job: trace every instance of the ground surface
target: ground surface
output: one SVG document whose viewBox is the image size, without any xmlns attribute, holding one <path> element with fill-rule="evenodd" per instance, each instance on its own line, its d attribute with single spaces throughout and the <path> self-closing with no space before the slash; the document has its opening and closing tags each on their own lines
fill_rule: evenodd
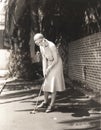
<svg viewBox="0 0 101 130">
<path fill-rule="evenodd" d="M 37 101 L 37 96 L 39 91 L 40 85 L 32 86 L 30 88 L 24 87 L 23 88 L 18 90 L 16 89 L 17 85 L 16 85 L 14 90 L 10 89 L 10 90 L 5 88 L 3 92 L 1 93 L 0 98 L 0 130 L 100 130 L 101 128 L 100 124 L 101 122 L 101 116 L 100 105 L 92 100 L 92 98 L 86 95 L 84 95 L 77 90 L 71 90 L 69 87 L 65 92 L 61 93 L 58 93 L 56 100 L 55 107 L 56 107 L 55 111 L 52 112 L 47 114 L 44 109 L 41 110 L 35 114 L 30 114 L 30 111 L 32 111 L 35 105 L 36 99 Z M 43 99 L 43 94 L 42 94 L 39 99 L 39 104 Z M 9 87 L 13 88 L 10 85 Z"/>
</svg>

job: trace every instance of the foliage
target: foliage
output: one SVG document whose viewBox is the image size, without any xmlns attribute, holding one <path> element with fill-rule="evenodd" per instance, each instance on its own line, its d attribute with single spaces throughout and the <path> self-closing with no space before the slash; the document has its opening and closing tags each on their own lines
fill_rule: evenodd
<svg viewBox="0 0 101 130">
<path fill-rule="evenodd" d="M 31 63 L 30 56 L 26 53 L 28 52 L 23 52 L 23 54 L 19 48 L 15 53 L 12 49 L 11 52 L 10 60 L 9 63 L 10 61 L 9 66 L 10 77 L 16 77 L 22 79 L 28 79 L 32 77 L 33 75 L 31 68 L 31 66 L 29 68 L 29 62 L 31 64 L 30 61 Z"/>
<path fill-rule="evenodd" d="M 6 24 L 6 28 L 5 33 L 6 33 L 5 35 L 8 40 L 8 44 L 10 45 L 11 54 L 9 66 L 10 75 L 8 76 L 15 76 L 19 78 L 30 79 L 32 78 L 32 69 L 31 71 L 32 66 L 30 54 L 29 39 L 30 41 L 30 29 L 31 31 L 30 23 L 31 23 L 30 18 L 29 7 L 28 5 L 29 4 L 25 5 L 24 1 L 19 0 L 13 1 L 15 0 L 10 0 L 8 5 L 7 16 L 9 17 L 6 17 L 7 20 L 5 24 Z"/>
<path fill-rule="evenodd" d="M 27 70 L 30 73 L 28 68 L 31 68 L 31 62 L 29 44 L 30 36 L 31 30 L 34 34 L 38 32 L 42 32 L 45 36 L 47 38 L 55 43 L 59 48 L 60 55 L 62 56 L 64 63 L 64 68 L 68 68 L 67 64 L 68 46 L 68 42 L 91 34 L 94 33 L 101 31 L 101 1 L 99 0 L 81 0 L 83 1 L 77 0 L 26 0 L 9 0 L 8 8 L 6 13 L 5 32 L 5 38 L 9 40 L 7 40 L 9 45 L 10 45 L 11 49 L 13 49 L 11 58 L 12 63 L 10 65 L 10 69 L 11 75 L 15 75 L 21 77 L 25 77 L 23 76 L 27 74 L 27 76 L 24 76 L 28 78 Z M 21 53 L 18 52 L 19 48 Z M 17 50 L 16 46 L 18 46 Z"/>
</svg>

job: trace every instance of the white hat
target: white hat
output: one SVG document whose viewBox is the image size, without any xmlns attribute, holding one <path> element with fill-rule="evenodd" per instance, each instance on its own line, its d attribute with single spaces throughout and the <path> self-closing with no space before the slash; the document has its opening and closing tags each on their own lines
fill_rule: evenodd
<svg viewBox="0 0 101 130">
<path fill-rule="evenodd" d="M 34 35 L 34 41 L 38 40 L 39 39 L 44 38 L 43 34 L 39 33 L 38 33 Z"/>
</svg>

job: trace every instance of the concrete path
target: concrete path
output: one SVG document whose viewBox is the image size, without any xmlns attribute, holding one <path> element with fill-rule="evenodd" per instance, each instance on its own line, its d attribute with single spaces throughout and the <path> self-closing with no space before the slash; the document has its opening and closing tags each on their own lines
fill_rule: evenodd
<svg viewBox="0 0 101 130">
<path fill-rule="evenodd" d="M 65 92 L 66 93 L 58 93 L 56 103 L 56 110 L 53 112 L 49 113 L 45 113 L 44 110 L 41 110 L 35 114 L 30 114 L 30 111 L 32 111 L 35 105 L 35 103 L 37 99 L 37 97 L 36 97 L 39 91 L 39 90 L 36 86 L 36 88 L 29 90 L 10 91 L 10 92 L 4 91 L 0 96 L 0 130 L 101 130 L 101 125 L 100 127 L 101 121 L 101 116 L 100 105 L 95 102 L 90 99 L 92 98 L 82 95 L 77 96 L 77 95 Z M 43 95 L 41 95 L 39 99 L 39 101 L 40 103 L 43 99 Z"/>
</svg>

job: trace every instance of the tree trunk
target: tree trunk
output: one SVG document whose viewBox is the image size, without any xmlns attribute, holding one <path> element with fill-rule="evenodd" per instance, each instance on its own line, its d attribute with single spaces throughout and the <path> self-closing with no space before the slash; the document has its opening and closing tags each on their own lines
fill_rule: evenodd
<svg viewBox="0 0 101 130">
<path fill-rule="evenodd" d="M 47 38 L 52 41 L 58 46 L 59 46 L 59 51 L 63 59 L 64 63 L 64 68 L 66 68 L 67 61 L 68 47 L 68 42 L 75 40 L 84 36 L 91 35 L 89 34 L 101 31 L 101 4 L 100 0 L 94 0 L 92 3 L 92 0 L 79 1 L 79 0 L 74 1 L 70 0 L 19 0 L 10 0 L 10 3 L 11 2 L 9 6 L 10 8 L 8 12 L 7 18 L 8 18 L 6 26 L 7 30 L 6 32 L 9 33 L 8 37 L 10 38 L 9 43 L 11 45 L 12 53 L 10 67 L 10 75 L 13 76 L 21 77 L 26 78 L 24 77 L 29 78 L 31 73 L 31 62 L 29 45 L 30 33 L 32 28 L 34 34 L 38 32 L 42 32 L 46 38 Z M 90 18 L 93 14 L 94 21 L 90 19 L 90 22 L 86 23 L 85 18 L 86 18 L 85 14 L 86 15 Z M 92 28 L 92 24 L 94 25 Z"/>
<path fill-rule="evenodd" d="M 31 79 L 33 75 L 32 72 L 32 67 L 30 51 L 29 42 L 30 39 L 31 25 L 30 9 L 28 5 L 27 3 L 26 5 L 26 0 L 22 0 L 22 4 L 21 5 L 21 0 L 17 0 L 15 8 L 13 10 L 9 9 L 11 8 L 11 4 L 10 3 L 8 14 L 6 15 L 10 16 L 8 18 L 8 22 L 6 27 L 9 40 L 10 48 L 11 52 L 10 59 L 9 67 L 10 75 L 8 76 L 13 76 L 24 79 Z M 8 33 L 9 31 L 9 35 Z"/>
</svg>

